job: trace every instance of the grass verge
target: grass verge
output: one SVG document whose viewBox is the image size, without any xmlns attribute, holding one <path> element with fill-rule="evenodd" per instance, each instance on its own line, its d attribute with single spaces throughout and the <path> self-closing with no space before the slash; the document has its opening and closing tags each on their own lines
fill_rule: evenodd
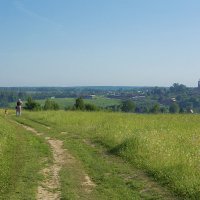
<svg viewBox="0 0 200 200">
<path fill-rule="evenodd" d="M 17 125 L 0 116 L 0 121 L 1 125 L 0 130 L 0 199 L 9 199 L 13 200 L 26 199 L 35 199 L 36 192 L 38 183 L 42 178 L 39 172 L 41 168 L 44 163 L 44 158 L 50 157 L 49 147 L 44 141 L 44 140 L 35 136 L 29 132 L 25 131 L 24 129 Z"/>
</svg>

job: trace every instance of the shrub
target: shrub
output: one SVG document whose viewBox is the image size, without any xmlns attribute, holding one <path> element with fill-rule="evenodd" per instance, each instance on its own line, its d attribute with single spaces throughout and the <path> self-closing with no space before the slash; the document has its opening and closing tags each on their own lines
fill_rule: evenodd
<svg viewBox="0 0 200 200">
<path fill-rule="evenodd" d="M 98 107 L 92 104 L 85 104 L 85 110 L 88 111 L 98 111 L 99 110 Z"/>
<path fill-rule="evenodd" d="M 59 110 L 59 106 L 55 101 L 48 99 L 45 101 L 44 110 Z"/>
<path fill-rule="evenodd" d="M 155 104 L 151 109 L 150 111 L 151 113 L 155 113 L 155 114 L 160 112 L 160 108 L 159 104 Z"/>
<path fill-rule="evenodd" d="M 25 102 L 25 107 L 23 107 L 27 110 L 32 110 L 36 111 L 37 110 L 41 110 L 41 105 L 32 99 L 32 97 L 28 97 L 26 104 Z"/>
<path fill-rule="evenodd" d="M 172 113 L 178 113 L 179 111 L 179 105 L 176 103 L 172 103 L 169 109 L 169 112 Z"/>
<path fill-rule="evenodd" d="M 125 100 L 127 101 L 123 101 L 122 104 L 121 110 L 124 112 L 134 112 L 135 110 L 135 106 L 134 102 L 130 100 Z"/>
<path fill-rule="evenodd" d="M 78 99 L 77 97 L 75 104 L 74 105 L 74 109 L 77 110 L 84 110 L 85 109 L 85 105 L 83 100 L 80 96 Z"/>
</svg>

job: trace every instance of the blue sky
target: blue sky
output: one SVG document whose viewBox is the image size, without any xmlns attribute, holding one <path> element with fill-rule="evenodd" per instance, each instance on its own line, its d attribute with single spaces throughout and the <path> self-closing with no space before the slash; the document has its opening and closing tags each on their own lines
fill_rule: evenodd
<svg viewBox="0 0 200 200">
<path fill-rule="evenodd" d="M 0 0 L 0 86 L 88 86 L 92 85 L 149 86 L 170 86 L 175 82 L 182 83 L 188 86 L 196 86 L 197 82 L 200 77 L 200 58 L 199 54 L 200 50 L 200 0 L 55 0 Z"/>
</svg>

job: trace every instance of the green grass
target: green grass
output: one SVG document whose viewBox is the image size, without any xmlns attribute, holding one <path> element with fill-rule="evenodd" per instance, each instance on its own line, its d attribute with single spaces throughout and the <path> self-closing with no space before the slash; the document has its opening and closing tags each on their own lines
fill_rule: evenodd
<svg viewBox="0 0 200 200">
<path fill-rule="evenodd" d="M 84 123 L 84 118 L 90 116 L 90 120 L 94 115 L 88 115 L 88 113 L 74 112 L 66 112 L 58 111 L 56 112 L 48 112 L 26 113 L 21 118 L 17 118 L 18 121 L 33 127 L 41 132 L 46 133 L 44 137 L 48 136 L 64 141 L 64 147 L 75 157 L 75 161 L 68 165 L 68 164 L 60 171 L 61 183 L 61 191 L 62 199 L 93 199 L 97 200 L 106 199 L 135 199 L 133 200 L 142 199 L 171 199 L 171 195 L 158 187 L 159 186 L 152 185 L 152 181 L 131 165 L 113 155 L 109 152 L 109 148 L 105 148 L 103 141 L 95 137 L 95 132 L 93 136 L 88 128 L 88 122 Z M 82 183 L 84 177 L 84 173 L 88 174 L 94 182 L 96 186 L 91 193 L 85 192 Z M 58 124 L 53 118 L 59 119 L 65 117 L 65 120 Z M 68 123 L 72 122 L 72 127 L 68 127 Z M 44 126 L 51 126 L 50 130 Z M 76 121 L 73 122 L 73 117 L 76 117 Z M 78 126 L 73 123 L 78 123 Z M 77 119 L 78 116 L 82 118 Z"/>
<path fill-rule="evenodd" d="M 50 157 L 49 148 L 41 138 L 36 137 L 17 125 L 8 121 L 8 120 L 1 116 L 0 117 L 0 172 L 0 199 L 5 199 L 16 200 L 23 199 L 25 200 L 30 199 L 35 199 L 38 182 L 42 177 L 38 174 L 42 166 L 42 159 L 45 157 Z"/>
<path fill-rule="evenodd" d="M 82 138 L 86 138 L 90 140 L 94 143 L 103 145 L 110 153 L 115 154 L 121 157 L 129 163 L 145 171 L 162 185 L 164 185 L 183 199 L 200 199 L 200 174 L 199 169 L 200 163 L 199 159 L 200 135 L 200 115 L 144 115 L 113 113 L 105 113 L 101 112 L 97 113 L 77 112 L 65 112 L 59 111 L 57 112 L 43 112 L 27 114 L 26 117 L 42 122 L 56 128 L 57 132 L 65 131 L 71 134 L 75 134 Z M 66 138 L 67 143 L 68 138 Z"/>
</svg>

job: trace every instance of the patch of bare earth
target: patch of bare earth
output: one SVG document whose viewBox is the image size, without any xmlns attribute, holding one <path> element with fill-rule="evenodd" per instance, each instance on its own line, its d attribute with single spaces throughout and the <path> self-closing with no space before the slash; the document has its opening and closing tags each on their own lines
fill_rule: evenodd
<svg viewBox="0 0 200 200">
<path fill-rule="evenodd" d="M 62 168 L 64 165 L 69 166 L 74 166 L 78 162 L 68 151 L 68 150 L 63 148 L 63 141 L 50 138 L 51 137 L 45 137 L 45 139 L 49 144 L 52 150 L 53 156 L 53 164 L 48 166 L 41 170 L 42 175 L 45 177 L 43 182 L 40 183 L 38 187 L 37 194 L 37 200 L 59 200 L 61 197 L 60 186 L 60 182 L 59 173 Z M 89 176 L 83 171 L 82 170 L 81 174 L 84 178 L 81 184 L 83 188 L 86 193 L 90 193 L 93 189 L 95 185 L 91 180 Z M 34 129 L 28 126 L 24 125 L 22 125 L 26 130 L 30 131 L 38 136 L 41 136 L 45 134 L 41 133 L 40 133 Z"/>
<path fill-rule="evenodd" d="M 93 188 L 97 186 L 95 185 L 87 174 L 84 175 L 84 180 L 82 184 L 83 187 L 86 193 L 88 193 L 92 192 Z"/>
<path fill-rule="evenodd" d="M 63 148 L 63 142 L 59 140 L 55 140 L 48 137 L 45 137 L 45 140 L 49 143 L 52 150 L 53 156 L 53 160 L 54 160 L 52 165 L 48 166 L 41 171 L 42 174 L 45 178 L 43 182 L 42 181 L 38 187 L 37 196 L 37 200 L 55 200 L 60 199 L 60 188 L 59 173 L 63 165 L 65 164 L 66 160 L 66 152 Z M 38 132 L 34 129 L 30 127 L 23 125 L 22 125 L 26 130 L 30 131 L 38 136 L 42 136 L 44 134 Z"/>
</svg>

